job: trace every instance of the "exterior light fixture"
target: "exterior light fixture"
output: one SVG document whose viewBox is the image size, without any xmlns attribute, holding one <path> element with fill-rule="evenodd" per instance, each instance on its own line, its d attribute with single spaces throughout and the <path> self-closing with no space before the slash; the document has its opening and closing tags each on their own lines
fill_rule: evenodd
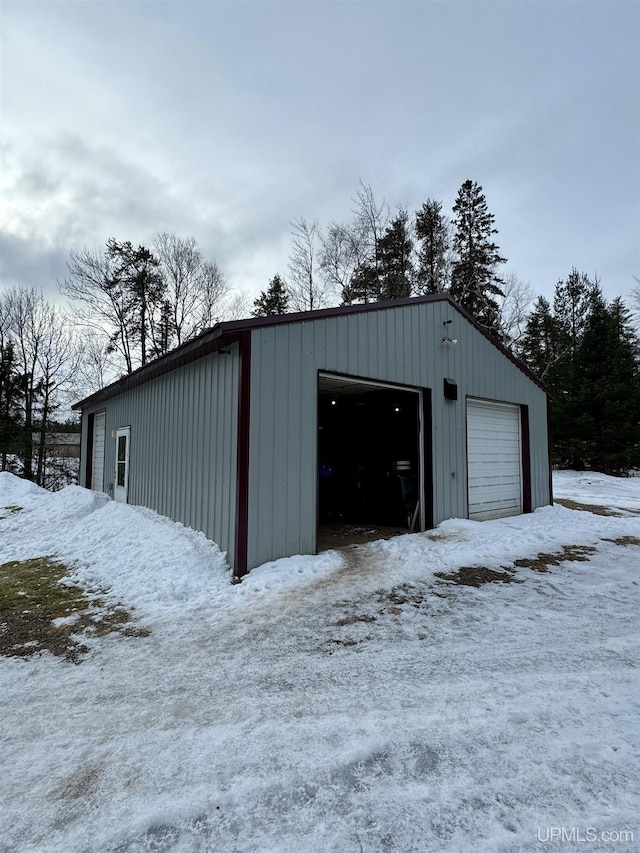
<svg viewBox="0 0 640 853">
<path fill-rule="evenodd" d="M 442 342 L 443 346 L 448 346 L 457 344 L 457 339 L 452 338 L 448 333 L 447 336 L 442 338 Z M 453 319 L 448 319 L 443 321 L 443 325 L 445 328 L 451 326 Z M 446 332 L 449 332 L 448 328 Z"/>
<path fill-rule="evenodd" d="M 456 401 L 458 398 L 458 390 L 456 381 L 448 378 L 444 378 L 443 382 L 444 394 L 445 399 L 452 401 Z"/>
</svg>

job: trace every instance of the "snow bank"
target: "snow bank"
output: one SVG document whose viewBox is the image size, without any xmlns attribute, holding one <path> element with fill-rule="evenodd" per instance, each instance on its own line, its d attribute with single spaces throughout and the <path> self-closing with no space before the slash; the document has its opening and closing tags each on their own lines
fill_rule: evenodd
<svg viewBox="0 0 640 853">
<path fill-rule="evenodd" d="M 3 507 L 17 505 L 23 498 L 45 493 L 45 491 L 34 483 L 20 478 L 8 472 L 0 472 L 0 506 Z"/>
<path fill-rule="evenodd" d="M 277 559 L 252 570 L 240 585 L 232 586 L 224 552 L 202 534 L 147 509 L 113 502 L 107 495 L 72 486 L 51 494 L 8 473 L 0 475 L 0 505 L 21 505 L 25 509 L 0 520 L 0 562 L 45 554 L 55 556 L 70 566 L 70 577 L 90 588 L 109 588 L 113 597 L 147 614 L 183 612 L 185 608 L 242 606 L 250 600 L 266 600 L 289 590 L 329 581 L 347 570 L 362 592 L 382 583 L 417 581 L 443 571 L 451 571 L 467 565 L 498 567 L 523 557 L 577 543 L 594 545 L 608 531 L 618 527 L 602 518 L 595 527 L 592 513 L 569 510 L 560 505 L 538 509 L 535 513 L 488 522 L 453 519 L 441 523 L 436 530 L 360 545 L 344 551 Z M 631 510 L 640 504 L 640 479 L 620 479 L 592 473 L 560 472 L 555 479 L 557 493 L 585 503 L 601 503 L 605 498 Z"/>
<path fill-rule="evenodd" d="M 69 578 L 78 581 L 88 588 L 109 589 L 111 594 L 130 607 L 139 608 L 147 614 L 179 608 L 204 606 L 228 592 L 230 576 L 224 553 L 204 535 L 145 508 L 124 505 L 113 501 L 105 494 L 73 486 L 51 494 L 8 474 L 4 476 L 5 505 L 27 495 L 30 500 L 23 510 L 0 521 L 0 562 L 46 555 L 57 557 L 70 568 Z"/>
<path fill-rule="evenodd" d="M 71 485 L 53 494 L 5 472 L 0 481 L 0 506 L 19 506 L 23 509 L 0 519 L 0 563 L 50 554 L 70 567 L 69 578 L 91 589 L 108 589 L 113 597 L 148 615 L 171 615 L 189 608 L 231 606 L 235 602 L 271 595 L 293 586 L 313 582 L 342 566 L 342 558 L 333 552 L 314 556 L 299 556 L 278 560 L 255 569 L 241 585 L 233 586 L 225 553 L 203 534 L 145 508 L 116 503 L 105 494 Z"/>
<path fill-rule="evenodd" d="M 615 477 L 596 472 L 556 471 L 553 476 L 554 497 L 570 499 L 588 504 L 604 504 L 632 510 L 640 510 L 640 477 L 627 478 Z"/>
</svg>

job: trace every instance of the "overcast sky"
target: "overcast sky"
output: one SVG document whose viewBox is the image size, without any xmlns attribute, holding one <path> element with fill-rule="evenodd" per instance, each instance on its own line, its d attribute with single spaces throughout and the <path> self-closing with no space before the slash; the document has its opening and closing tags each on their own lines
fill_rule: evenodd
<svg viewBox="0 0 640 853">
<path fill-rule="evenodd" d="M 499 232 L 497 242 L 510 270 L 547 296 L 572 267 L 600 277 L 606 296 L 627 295 L 640 274 L 640 3 L 633 0 L 595 2 L 538 0 L 518 2 L 304 2 L 132 2 L 38 2 L 2 0 L 0 7 L 2 171 L 0 177 L 0 285 L 35 285 L 54 298 L 69 249 L 102 248 L 109 237 L 147 244 L 159 230 L 196 237 L 206 257 L 217 260 L 231 283 L 256 295 L 276 272 L 286 274 L 291 219 L 301 216 L 327 223 L 349 220 L 359 180 L 371 185 L 378 199 L 414 211 L 428 198 L 440 199 L 449 214 L 460 184 L 468 177 L 482 185 Z"/>
</svg>

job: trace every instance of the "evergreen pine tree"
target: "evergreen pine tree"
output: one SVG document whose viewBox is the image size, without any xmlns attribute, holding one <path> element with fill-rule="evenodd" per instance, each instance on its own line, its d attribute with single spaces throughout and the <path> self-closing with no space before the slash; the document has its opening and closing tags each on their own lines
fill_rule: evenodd
<svg viewBox="0 0 640 853">
<path fill-rule="evenodd" d="M 106 254 L 114 264 L 114 280 L 122 288 L 125 305 L 124 312 L 128 317 L 128 324 L 131 336 L 139 343 L 141 365 L 145 365 L 149 356 L 162 354 L 154 351 L 153 331 L 152 327 L 154 314 L 163 301 L 166 290 L 166 284 L 160 271 L 160 262 L 147 248 L 141 245 L 135 249 L 130 241 L 119 243 L 112 238 L 108 240 Z"/>
<path fill-rule="evenodd" d="M 586 274 L 579 272 L 574 268 L 566 279 L 558 282 L 555 289 L 553 309 L 557 338 L 558 357 L 549 385 L 554 398 L 551 409 L 551 424 L 553 439 L 553 462 L 561 467 L 580 469 L 585 466 L 585 449 L 583 441 L 574 425 L 583 417 L 582 404 L 578 390 L 579 353 L 588 316 L 594 305 L 592 298 L 596 285 Z"/>
<path fill-rule="evenodd" d="M 343 289 L 343 304 L 351 304 L 360 302 L 365 303 L 379 301 L 381 298 L 381 281 L 377 267 L 374 263 L 363 262 L 357 266 L 350 281 L 348 286 Z"/>
<path fill-rule="evenodd" d="M 478 322 L 495 333 L 499 333 L 499 306 L 496 298 L 504 295 L 500 286 L 502 282 L 495 270 L 507 260 L 501 256 L 497 245 L 492 239 L 497 230 L 494 226 L 495 217 L 488 212 L 486 199 L 479 184 L 468 180 L 462 184 L 453 208 L 454 235 L 453 240 L 454 260 L 452 268 L 450 292 L 452 297 L 471 313 Z"/>
<path fill-rule="evenodd" d="M 172 347 L 172 343 L 175 338 L 176 332 L 176 326 L 174 318 L 174 314 L 171 304 L 166 299 L 161 302 L 158 312 L 158 319 L 152 326 L 151 330 L 152 334 L 151 353 L 154 357 L 158 357 L 168 352 Z"/>
<path fill-rule="evenodd" d="M 613 364 L 618 387 L 619 408 L 614 413 L 617 423 L 614 430 L 616 447 L 612 448 L 610 462 L 612 472 L 628 474 L 631 468 L 640 468 L 640 336 L 636 330 L 633 313 L 627 309 L 622 299 L 618 297 L 611 304 L 609 309 L 615 345 Z"/>
<path fill-rule="evenodd" d="M 392 299 L 405 298 L 411 296 L 413 280 L 413 268 L 411 257 L 413 245 L 408 232 L 408 214 L 402 210 L 389 224 L 379 242 L 380 268 L 380 282 L 379 295 L 380 299 Z"/>
<path fill-rule="evenodd" d="M 416 213 L 415 222 L 415 233 L 418 241 L 417 250 L 417 258 L 418 264 L 416 276 L 419 293 L 433 293 L 442 292 L 447 289 L 448 257 L 450 239 L 449 234 L 449 223 L 442 213 L 442 203 L 432 199 L 428 199 Z"/>
<path fill-rule="evenodd" d="M 633 466 L 640 464 L 640 372 L 638 340 L 632 328 L 630 315 L 619 298 L 608 307 L 599 287 L 595 287 L 591 295 L 589 311 L 577 353 L 576 366 L 576 418 L 572 425 L 575 435 L 574 441 L 580 466 L 613 474 L 626 473 Z"/>
<path fill-rule="evenodd" d="M 518 349 L 519 356 L 536 376 L 550 388 L 555 385 L 558 365 L 561 360 L 563 354 L 559 324 L 552 313 L 550 303 L 540 295 L 528 317 L 524 333 Z"/>
<path fill-rule="evenodd" d="M 554 296 L 554 315 L 563 330 L 565 348 L 567 356 L 573 359 L 580 344 L 587 317 L 592 306 L 592 296 L 597 286 L 596 282 L 592 282 L 585 273 L 581 273 L 574 267 L 566 280 L 560 280 L 556 286 Z"/>
<path fill-rule="evenodd" d="M 262 292 L 258 298 L 254 301 L 254 307 L 253 316 L 269 316 L 285 314 L 288 310 L 288 296 L 285 283 L 277 273 L 271 281 L 267 290 Z"/>
<path fill-rule="evenodd" d="M 20 401 L 22 385 L 21 378 L 18 373 L 17 365 L 13 343 L 9 341 L 0 348 L 0 470 L 7 470 L 8 455 L 17 452 L 20 437 L 22 432 L 20 406 Z"/>
</svg>

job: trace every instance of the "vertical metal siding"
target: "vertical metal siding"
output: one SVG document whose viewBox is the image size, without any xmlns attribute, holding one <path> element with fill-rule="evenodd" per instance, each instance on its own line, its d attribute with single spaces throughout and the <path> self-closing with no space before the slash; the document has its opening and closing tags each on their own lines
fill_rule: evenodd
<svg viewBox="0 0 640 853">
<path fill-rule="evenodd" d="M 150 381 L 83 412 L 84 425 L 92 411 L 106 409 L 106 435 L 104 473 L 105 489 L 114 482 L 115 460 L 115 442 L 111 437 L 111 431 L 122 426 L 131 426 L 129 482 L 129 503 L 148 507 L 186 525 L 202 531 L 227 552 L 229 562 L 233 565 L 235 537 L 235 506 L 239 352 L 237 344 L 232 346 L 230 354 L 213 354 Z"/>
<path fill-rule="evenodd" d="M 467 490 L 465 422 L 465 397 L 470 396 L 529 406 L 531 447 L 532 508 L 548 503 L 548 475 L 546 395 L 448 303 L 435 302 L 255 329 L 252 333 L 252 347 L 248 563 L 250 567 L 294 552 L 308 553 L 315 550 L 317 469 L 317 372 L 322 370 L 432 389 L 432 426 L 434 489 L 434 520 L 435 524 L 451 516 L 467 516 Z M 443 380 L 446 376 L 458 382 L 458 400 L 454 402 L 443 399 Z M 459 343 L 445 348 L 441 341 L 447 335 Z M 442 325 L 446 319 L 454 320 L 449 326 Z"/>
<path fill-rule="evenodd" d="M 252 335 L 248 567 L 291 553 L 315 550 L 317 498 L 317 374 L 319 370 L 432 389 L 433 498 L 435 523 L 452 516 L 467 516 L 467 470 L 465 428 L 465 398 L 469 396 L 529 406 L 532 508 L 546 504 L 549 496 L 546 395 L 448 303 L 436 302 L 253 329 Z M 230 355 L 214 354 L 151 381 L 83 413 L 82 453 L 86 459 L 88 415 L 106 408 L 105 489 L 114 481 L 115 444 L 110 432 L 120 426 L 132 426 L 129 502 L 144 505 L 205 532 L 225 549 L 233 566 L 235 538 L 238 387 L 239 347 L 234 344 Z M 444 400 L 443 380 L 447 376 L 458 383 L 458 401 Z M 456 346 L 443 347 L 442 338 L 447 336 L 458 339 Z"/>
</svg>

